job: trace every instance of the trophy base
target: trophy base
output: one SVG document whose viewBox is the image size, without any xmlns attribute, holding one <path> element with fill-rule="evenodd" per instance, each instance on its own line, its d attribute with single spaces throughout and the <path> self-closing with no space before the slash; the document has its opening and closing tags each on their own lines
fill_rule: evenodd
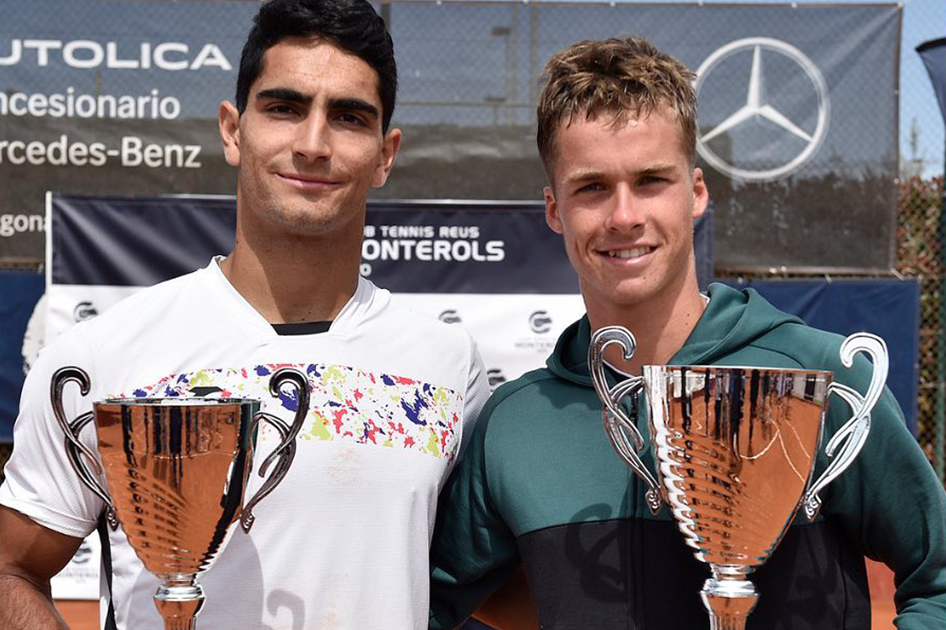
<svg viewBox="0 0 946 630">
<path fill-rule="evenodd" d="M 720 579 L 714 577 L 706 581 L 701 592 L 701 598 L 710 616 L 711 630 L 744 630 L 747 618 L 753 609 L 758 599 L 758 594 L 750 581 L 743 579 L 724 578 Z"/>
<path fill-rule="evenodd" d="M 155 604 L 164 621 L 164 630 L 196 630 L 196 617 L 204 602 L 205 596 L 202 587 L 196 583 L 196 577 L 192 575 L 177 575 L 165 580 L 158 588 L 154 598 Z"/>
</svg>

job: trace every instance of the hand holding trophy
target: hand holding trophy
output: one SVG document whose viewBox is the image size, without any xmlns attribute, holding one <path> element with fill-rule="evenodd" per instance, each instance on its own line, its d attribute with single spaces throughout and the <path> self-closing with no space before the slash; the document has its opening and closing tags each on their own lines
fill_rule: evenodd
<svg viewBox="0 0 946 630">
<path fill-rule="evenodd" d="M 77 367 L 65 367 L 54 373 L 50 389 L 53 411 L 64 433 L 67 455 L 80 480 L 107 504 L 106 519 L 113 530 L 120 524 L 136 554 L 148 570 L 163 581 L 153 598 L 168 630 L 192 630 L 205 597 L 196 577 L 210 566 L 232 533 L 238 519 L 247 533 L 254 522 L 253 508 L 283 480 L 295 455 L 295 440 L 309 409 L 309 386 L 305 374 L 287 367 L 276 371 L 270 379 L 270 394 L 279 398 L 285 385 L 294 389 L 297 407 L 291 427 L 275 416 L 260 412 L 259 400 L 235 398 L 116 398 L 93 402 L 93 409 L 70 422 L 65 416 L 62 401 L 63 388 L 70 382 L 77 383 L 84 396 L 91 390 L 88 375 Z M 272 466 L 273 470 L 255 496 L 244 502 L 244 495 L 252 468 L 257 429 L 261 419 L 274 425 L 283 440 L 260 467 L 260 477 Z M 77 438 L 81 430 L 94 419 L 97 434 L 98 456 Z M 104 475 L 106 487 L 101 486 L 98 475 Z"/>
<path fill-rule="evenodd" d="M 697 550 L 696 559 L 709 564 L 712 573 L 700 593 L 714 630 L 741 630 L 759 597 L 747 575 L 767 560 L 782 538 L 800 506 L 811 521 L 822 507 L 819 493 L 851 464 L 865 443 L 870 427 L 870 412 L 878 400 L 886 380 L 888 364 L 886 345 L 878 336 L 862 333 L 851 335 L 840 346 L 842 364 L 851 368 L 855 354 L 863 351 L 873 359 L 873 376 L 865 395 L 834 381 L 832 372 L 754 367 L 676 366 L 643 366 L 643 377 L 632 377 L 609 388 L 604 369 L 603 350 L 613 342 L 622 348 L 627 361 L 637 346 L 630 331 L 614 325 L 594 332 L 589 349 L 589 366 L 596 391 L 603 404 L 605 429 L 618 454 L 648 486 L 647 503 L 655 515 L 666 500 L 688 546 Z M 821 441 L 829 394 L 838 394 L 854 412 L 828 443 L 824 452 L 833 460 L 815 482 L 810 482 Z M 641 389 L 646 391 L 650 436 L 658 466 L 658 483 L 638 455 L 645 443 L 636 425 L 636 398 Z M 620 404 L 628 396 L 632 412 L 630 418 Z"/>
</svg>

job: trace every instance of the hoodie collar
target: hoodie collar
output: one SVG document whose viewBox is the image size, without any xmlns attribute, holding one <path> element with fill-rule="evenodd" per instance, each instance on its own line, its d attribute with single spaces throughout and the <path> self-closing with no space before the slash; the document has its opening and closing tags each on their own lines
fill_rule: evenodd
<svg viewBox="0 0 946 630">
<path fill-rule="evenodd" d="M 708 289 L 709 303 L 684 345 L 668 362 L 672 365 L 693 365 L 710 364 L 727 355 L 746 346 L 778 326 L 788 323 L 803 323 L 798 318 L 778 310 L 770 304 L 753 289 L 748 288 L 741 291 L 719 283 L 712 283 Z M 547 361 L 548 369 L 561 378 L 583 386 L 592 386 L 587 363 L 587 354 L 591 336 L 590 324 L 587 314 L 564 330 L 557 342 L 553 353 Z"/>
<path fill-rule="evenodd" d="M 710 299 L 709 304 L 684 345 L 667 363 L 674 365 L 711 365 L 724 357 L 744 348 L 781 325 L 804 323 L 800 319 L 776 309 L 754 289 L 748 288 L 741 290 L 719 283 L 710 284 L 708 292 Z"/>
<path fill-rule="evenodd" d="M 560 336 L 552 353 L 546 363 L 548 367 L 553 373 L 562 378 L 583 386 L 592 386 L 592 382 L 588 368 L 587 359 L 588 348 L 590 344 L 591 332 L 590 322 L 586 313 L 582 318 L 567 327 Z"/>
</svg>

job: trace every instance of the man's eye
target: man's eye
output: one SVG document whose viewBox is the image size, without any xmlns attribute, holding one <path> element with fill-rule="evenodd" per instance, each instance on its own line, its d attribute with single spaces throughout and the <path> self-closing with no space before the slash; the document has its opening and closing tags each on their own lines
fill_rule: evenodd
<svg viewBox="0 0 946 630">
<path fill-rule="evenodd" d="M 291 106 L 287 104 L 278 103 L 270 105 L 266 108 L 267 112 L 278 115 L 287 115 L 295 113 L 295 109 Z"/>
<path fill-rule="evenodd" d="M 586 184 L 574 192 L 578 194 L 589 194 L 601 192 L 605 189 L 603 184 Z"/>
<path fill-rule="evenodd" d="M 655 176 L 644 176 L 640 181 L 641 185 L 647 185 L 658 184 L 667 180 L 663 177 Z"/>
<path fill-rule="evenodd" d="M 355 114 L 351 113 L 341 113 L 336 116 L 336 120 L 342 123 L 347 125 L 358 126 L 366 126 L 366 123 L 363 118 Z"/>
<path fill-rule="evenodd" d="M 604 186 L 597 182 L 592 182 L 588 184 L 583 184 L 575 189 L 575 193 L 591 192 L 595 192 L 600 190 L 604 190 Z"/>
</svg>

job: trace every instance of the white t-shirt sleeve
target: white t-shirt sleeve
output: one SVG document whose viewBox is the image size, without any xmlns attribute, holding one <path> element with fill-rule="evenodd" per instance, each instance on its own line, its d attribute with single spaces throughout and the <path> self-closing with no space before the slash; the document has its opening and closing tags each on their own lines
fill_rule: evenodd
<svg viewBox="0 0 946 630">
<path fill-rule="evenodd" d="M 104 502 L 82 483 L 69 461 L 65 447 L 65 435 L 54 415 L 51 402 L 50 385 L 53 374 L 61 367 L 72 366 L 80 367 L 95 379 L 91 364 L 92 353 L 73 329 L 41 352 L 37 361 L 28 374 L 21 394 L 20 411 L 14 427 L 14 449 L 5 469 L 5 481 L 0 488 L 0 504 L 19 512 L 51 530 L 82 539 L 95 529 L 99 516 L 104 508 Z M 63 393 L 63 407 L 66 419 L 72 421 L 83 413 L 91 411 L 93 396 L 82 396 L 77 383 L 71 382 L 65 385 Z M 97 453 L 94 424 L 90 422 L 80 433 L 80 440 Z"/>
<path fill-rule="evenodd" d="M 487 373 L 481 356 L 475 341 L 472 337 L 468 335 L 470 347 L 469 371 L 463 409 L 462 424 L 460 435 L 460 442 L 457 459 L 462 456 L 469 438 L 472 434 L 476 422 L 490 394 Z"/>
</svg>

